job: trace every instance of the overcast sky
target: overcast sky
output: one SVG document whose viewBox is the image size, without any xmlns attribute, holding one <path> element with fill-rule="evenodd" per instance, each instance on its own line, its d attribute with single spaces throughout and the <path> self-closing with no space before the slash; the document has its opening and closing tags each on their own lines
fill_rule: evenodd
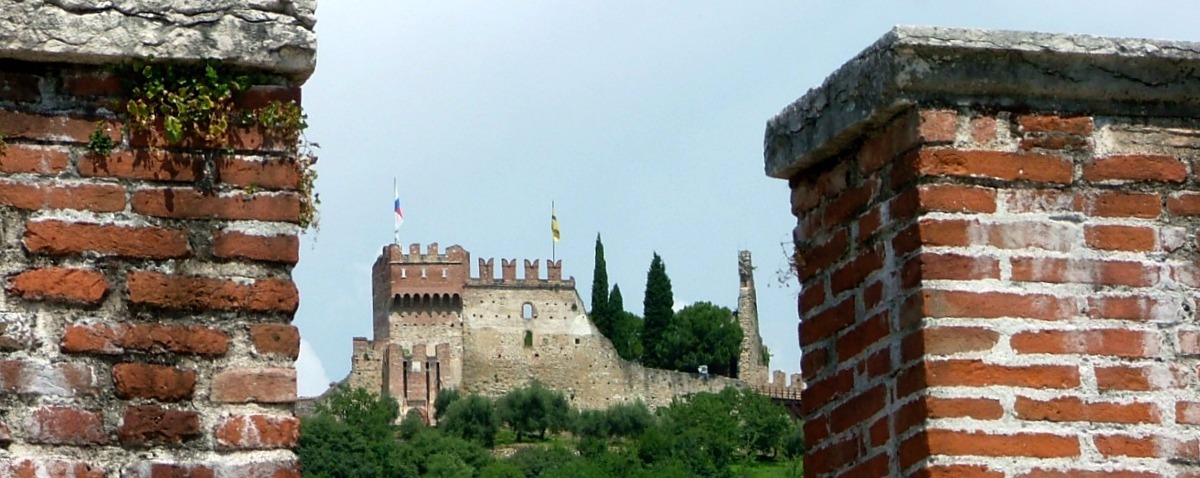
<svg viewBox="0 0 1200 478">
<path fill-rule="evenodd" d="M 550 258 L 549 204 L 555 202 L 563 236 L 556 250 L 565 274 L 576 278 L 580 295 L 589 303 L 595 236 L 603 234 L 610 284 L 620 284 L 627 309 L 640 315 L 647 268 L 655 251 L 663 257 L 678 303 L 706 301 L 735 308 L 738 289 L 737 250 L 751 250 L 755 262 L 762 336 L 774 355 L 771 367 L 793 373 L 799 370 L 795 281 L 779 284 L 792 225 L 787 184 L 763 174 L 762 143 L 764 122 L 897 24 L 1010 29 L 1199 41 L 1200 1 L 835 1 L 739 2 L 561 1 L 478 2 L 367 0 L 321 0 L 318 9 L 318 66 L 304 89 L 304 104 L 310 119 L 309 139 L 321 143 L 318 188 L 322 202 L 320 231 L 306 235 L 295 276 L 303 298 L 295 321 L 304 337 L 299 369 L 301 395 L 314 395 L 349 373 L 352 336 L 371 336 L 370 265 L 392 237 L 392 180 L 396 177 L 408 220 L 401 231 L 401 243 L 459 244 L 477 258 Z"/>
</svg>

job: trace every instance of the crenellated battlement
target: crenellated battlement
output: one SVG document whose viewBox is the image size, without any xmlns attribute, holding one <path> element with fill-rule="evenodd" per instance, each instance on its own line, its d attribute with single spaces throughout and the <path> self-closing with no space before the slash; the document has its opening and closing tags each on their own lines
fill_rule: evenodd
<svg viewBox="0 0 1200 478">
<path fill-rule="evenodd" d="M 546 274 L 544 279 L 541 273 L 541 259 L 523 259 L 523 276 L 518 279 L 517 272 L 518 259 L 501 259 L 501 275 L 498 279 L 495 275 L 494 258 L 485 259 L 479 258 L 478 263 L 478 275 L 471 278 L 469 285 L 478 286 L 514 285 L 525 286 L 559 286 L 574 287 L 574 278 L 563 279 L 562 268 L 562 260 L 546 260 Z"/>
<path fill-rule="evenodd" d="M 470 253 L 458 245 L 449 246 L 444 253 L 439 251 L 439 244 L 435 242 L 427 244 L 425 252 L 421 253 L 421 244 L 415 243 L 409 245 L 406 254 L 400 245 L 396 244 L 385 245 L 381 260 L 386 259 L 389 263 L 422 264 L 468 263 Z"/>
</svg>

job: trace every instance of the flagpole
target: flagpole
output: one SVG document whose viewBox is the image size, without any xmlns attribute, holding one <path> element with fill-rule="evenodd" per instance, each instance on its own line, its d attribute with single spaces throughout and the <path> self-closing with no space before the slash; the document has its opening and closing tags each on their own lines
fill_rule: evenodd
<svg viewBox="0 0 1200 478">
<path fill-rule="evenodd" d="M 552 261 L 556 261 L 556 243 L 552 233 Z M 555 219 L 555 210 L 554 203 L 552 200 L 552 220 Z"/>
<path fill-rule="evenodd" d="M 394 227 L 394 244 L 399 245 L 399 219 L 395 211 L 393 211 Z M 394 196 L 396 203 L 399 200 L 398 195 L 398 187 L 396 178 L 394 176 L 393 180 L 394 190 Z"/>
</svg>

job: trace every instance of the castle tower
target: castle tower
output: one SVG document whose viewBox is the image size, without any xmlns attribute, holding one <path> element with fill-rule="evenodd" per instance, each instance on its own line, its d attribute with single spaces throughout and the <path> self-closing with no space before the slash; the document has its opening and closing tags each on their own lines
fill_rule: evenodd
<svg viewBox="0 0 1200 478">
<path fill-rule="evenodd" d="M 459 246 L 452 246 L 440 254 L 437 243 L 431 243 L 423 254 L 418 244 L 411 245 L 407 254 L 396 244 L 386 246 L 373 266 L 373 297 L 374 339 L 371 345 L 383 377 L 377 381 L 381 392 L 398 398 L 402 415 L 411 409 L 419 410 L 427 420 L 432 416 L 432 405 L 439 389 L 457 387 L 461 382 L 463 346 L 463 290 L 470 276 L 469 253 Z"/>
<path fill-rule="evenodd" d="M 739 288 L 738 309 L 737 313 L 739 324 L 743 332 L 743 336 L 738 364 L 738 378 L 752 385 L 762 385 L 767 382 L 768 368 L 763 362 L 762 349 L 762 341 L 759 330 L 756 295 L 750 251 L 739 251 L 738 258 Z"/>
</svg>

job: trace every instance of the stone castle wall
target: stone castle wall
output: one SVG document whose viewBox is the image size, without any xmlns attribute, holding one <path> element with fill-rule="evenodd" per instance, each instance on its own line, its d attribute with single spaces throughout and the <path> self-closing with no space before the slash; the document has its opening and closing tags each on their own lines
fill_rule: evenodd
<svg viewBox="0 0 1200 478">
<path fill-rule="evenodd" d="M 766 367 L 761 365 L 761 339 L 758 334 L 751 267 L 747 253 L 739 302 L 748 343 L 754 346 L 748 354 L 750 381 L 647 368 L 620 358 L 609 340 L 590 322 L 572 278 L 562 279 L 561 261 L 549 261 L 543 278 L 539 261 L 523 261 L 522 276 L 518 277 L 518 260 L 501 259 L 501 276 L 495 277 L 494 259 L 479 260 L 479 276 L 471 278 L 467 264 L 471 255 L 457 245 L 440 254 L 435 243 L 424 253 L 414 244 L 405 255 L 397 244 L 385 247 L 373 270 L 376 306 L 388 309 L 375 311 L 376 335 L 373 341 L 357 337 L 348 384 L 398 397 L 403 412 L 414 408 L 431 417 L 433 401 L 409 400 L 405 391 L 426 390 L 433 397 L 438 389 L 455 388 L 496 397 L 537 380 L 566 394 L 576 407 L 602 409 L 614 403 L 642 400 L 652 407 L 667 405 L 675 397 L 702 391 L 716 392 L 728 386 L 751 386 L 781 396 L 798 393 L 801 383 L 797 376 L 789 383 L 780 371 L 768 382 Z M 407 357 L 422 345 L 428 350 L 438 349 L 435 365 L 440 368 L 435 378 L 416 377 L 417 382 L 405 383 L 402 359 L 389 359 L 394 352 Z"/>
<path fill-rule="evenodd" d="M 153 54 L 161 63 L 224 59 L 273 78 L 242 97 L 242 107 L 277 99 L 300 99 L 299 86 L 313 69 L 312 1 L 293 2 L 292 11 L 260 10 L 260 2 L 226 1 L 218 8 L 198 8 L 190 2 L 106 2 L 95 8 L 63 6 L 58 2 L 0 1 L 0 189 L 0 476 L 79 478 L 189 476 L 300 477 L 294 448 L 300 428 L 293 414 L 299 334 L 290 323 L 300 299 L 290 273 L 298 259 L 299 169 L 255 128 L 241 128 L 226 139 L 237 151 L 193 138 L 186 153 L 157 139 L 164 133 L 138 134 L 116 114 L 127 99 L 114 65 Z M 109 155 L 89 151 L 88 139 L 97 130 L 116 144 Z"/>
</svg>

